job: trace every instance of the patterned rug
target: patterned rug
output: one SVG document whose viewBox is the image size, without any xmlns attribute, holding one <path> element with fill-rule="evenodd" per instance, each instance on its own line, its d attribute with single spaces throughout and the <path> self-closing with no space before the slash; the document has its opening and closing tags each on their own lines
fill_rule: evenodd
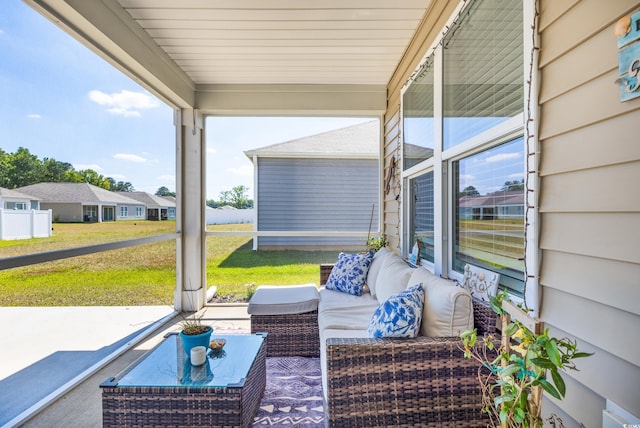
<svg viewBox="0 0 640 428">
<path fill-rule="evenodd" d="M 265 392 L 257 415 L 253 423 L 253 427 L 289 427 L 293 426 L 302 427 L 324 427 L 324 412 L 319 358 L 289 357 L 271 357 L 266 360 L 267 381 Z"/>
</svg>

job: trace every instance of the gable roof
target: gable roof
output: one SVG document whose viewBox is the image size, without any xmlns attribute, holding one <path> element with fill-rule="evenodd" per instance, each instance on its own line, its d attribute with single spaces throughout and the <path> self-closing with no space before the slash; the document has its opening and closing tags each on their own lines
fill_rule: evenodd
<svg viewBox="0 0 640 428">
<path fill-rule="evenodd" d="M 135 205 L 143 205 L 138 201 L 87 183 L 66 183 L 68 182 L 54 183 L 49 182 L 47 183 L 40 183 L 19 188 L 20 191 L 40 198 L 42 202 L 59 203 L 105 203 Z"/>
<path fill-rule="evenodd" d="M 133 192 L 114 192 L 117 194 L 130 198 L 134 199 L 145 204 L 147 208 L 162 208 L 175 207 L 176 203 L 162 197 L 145 192 L 139 191 L 135 191 Z"/>
<path fill-rule="evenodd" d="M 0 188 L 0 198 L 7 198 L 22 199 L 35 200 L 39 200 L 39 198 L 23 193 L 13 190 L 1 187 Z"/>
<path fill-rule="evenodd" d="M 246 151 L 245 155 L 252 161 L 254 155 L 260 157 L 285 157 L 308 158 L 348 158 L 375 159 L 379 158 L 380 136 L 380 126 L 378 120 L 368 122 L 293 140 Z"/>
</svg>

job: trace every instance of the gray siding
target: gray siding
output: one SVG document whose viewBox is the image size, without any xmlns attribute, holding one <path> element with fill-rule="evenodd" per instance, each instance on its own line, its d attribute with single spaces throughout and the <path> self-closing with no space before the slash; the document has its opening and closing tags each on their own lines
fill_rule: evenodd
<svg viewBox="0 0 640 428">
<path fill-rule="evenodd" d="M 355 231 L 366 232 L 369 227 L 372 205 L 375 205 L 372 230 L 377 230 L 378 221 L 379 177 L 377 160 L 343 159 L 312 159 L 258 158 L 258 230 L 263 231 Z M 320 246 L 364 248 L 366 238 L 302 237 L 259 237 L 259 246 Z"/>
</svg>

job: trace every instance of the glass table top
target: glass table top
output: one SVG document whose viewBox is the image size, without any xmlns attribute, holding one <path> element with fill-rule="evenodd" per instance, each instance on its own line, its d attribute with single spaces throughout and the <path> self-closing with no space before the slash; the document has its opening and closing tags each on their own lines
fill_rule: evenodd
<svg viewBox="0 0 640 428">
<path fill-rule="evenodd" d="M 230 387 L 241 387 L 259 351 L 264 339 L 263 335 L 218 335 L 214 333 L 210 339 L 223 338 L 227 341 L 222 351 L 208 350 L 206 362 L 200 366 L 193 366 L 189 357 L 185 354 L 180 337 L 176 334 L 168 337 L 148 354 L 136 363 L 121 376 L 116 379 L 111 383 L 121 387 L 189 387 L 193 388 Z"/>
</svg>

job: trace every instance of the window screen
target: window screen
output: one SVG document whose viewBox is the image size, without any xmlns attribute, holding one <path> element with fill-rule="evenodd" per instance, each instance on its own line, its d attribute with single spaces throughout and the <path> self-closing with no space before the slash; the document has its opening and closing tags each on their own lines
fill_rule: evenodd
<svg viewBox="0 0 640 428">
<path fill-rule="evenodd" d="M 419 247 L 419 258 L 434 263 L 434 173 L 431 171 L 409 181 L 410 185 L 410 197 L 412 201 L 412 210 L 410 234 L 409 241 L 412 246 L 417 243 Z"/>
<path fill-rule="evenodd" d="M 443 146 L 445 150 L 454 146 L 482 132 L 523 112 L 524 100 L 523 31 L 522 2 L 510 0 L 484 0 L 473 2 L 453 26 L 443 41 L 444 51 L 443 57 L 444 93 L 443 107 L 444 111 L 443 126 L 444 137 Z"/>
</svg>

